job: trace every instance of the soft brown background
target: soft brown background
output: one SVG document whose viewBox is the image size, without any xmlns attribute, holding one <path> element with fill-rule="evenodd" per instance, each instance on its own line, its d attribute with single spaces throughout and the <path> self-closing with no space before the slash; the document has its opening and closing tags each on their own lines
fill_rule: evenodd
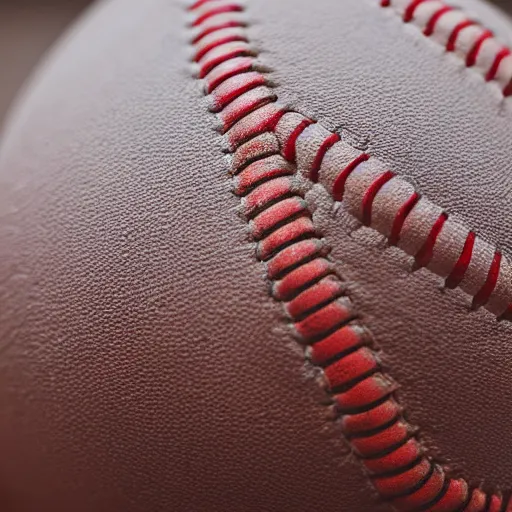
<svg viewBox="0 0 512 512">
<path fill-rule="evenodd" d="M 46 51 L 73 19 L 94 0 L 0 0 L 0 126 L 3 121 L 9 105 L 15 95 L 34 66 Z M 512 0 L 494 0 L 494 3 L 512 13 Z"/>
<path fill-rule="evenodd" d="M 65 28 L 92 0 L 0 0 L 0 125 L 2 122 L 9 104 L 27 76 L 45 51 L 57 38 Z"/>
</svg>

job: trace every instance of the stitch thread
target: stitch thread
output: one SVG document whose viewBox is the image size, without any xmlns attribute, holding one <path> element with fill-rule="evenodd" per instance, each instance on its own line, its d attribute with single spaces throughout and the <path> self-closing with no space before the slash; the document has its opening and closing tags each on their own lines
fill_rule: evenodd
<svg viewBox="0 0 512 512">
<path fill-rule="evenodd" d="M 497 82 L 504 97 L 512 96 L 512 57 L 508 48 L 499 42 L 491 31 L 485 29 L 473 20 L 466 18 L 460 9 L 444 4 L 438 0 L 435 5 L 441 4 L 440 8 L 434 10 L 427 4 L 432 4 L 432 0 L 381 0 L 380 5 L 385 8 L 393 8 L 401 17 L 404 22 L 416 24 L 426 37 L 434 37 L 438 34 L 438 39 L 446 39 L 445 47 L 447 52 L 456 52 L 458 56 L 464 59 L 466 67 L 476 69 L 489 82 Z M 463 33 L 471 27 L 477 27 L 471 34 L 472 42 L 468 48 L 458 47 L 458 43 Z M 453 27 L 451 24 L 450 15 L 463 17 Z M 487 45 L 492 51 L 482 52 L 483 47 Z"/>
<path fill-rule="evenodd" d="M 313 222 L 310 207 L 304 198 L 301 182 L 295 178 L 298 167 L 325 186 L 337 200 L 343 200 L 356 217 L 387 235 L 391 243 L 407 248 L 419 265 L 437 265 L 440 275 L 445 273 L 447 287 L 463 286 L 467 274 L 472 273 L 472 283 L 483 273 L 473 265 L 473 254 L 478 251 L 482 257 L 489 257 L 492 249 L 475 235 L 452 221 L 446 214 L 423 198 L 409 185 L 368 155 L 355 150 L 313 121 L 280 105 L 255 61 L 257 52 L 250 50 L 246 40 L 225 42 L 223 31 L 231 16 L 237 27 L 245 26 L 239 14 L 244 11 L 240 3 L 218 0 L 199 0 L 188 9 L 197 16 L 192 25 L 200 32 L 222 11 L 223 23 L 208 27 L 208 50 L 198 57 L 199 77 L 203 79 L 205 94 L 210 95 L 211 105 L 222 125 L 221 131 L 230 153 L 230 174 L 253 238 L 257 243 L 256 256 L 265 266 L 273 299 L 281 301 L 310 362 L 323 370 L 326 391 L 332 399 L 344 436 L 365 468 L 377 492 L 399 512 L 501 512 L 506 503 L 512 510 L 512 500 L 507 502 L 500 493 L 489 494 L 478 488 L 470 489 L 465 480 L 449 478 L 444 469 L 427 455 L 417 437 L 417 430 L 404 419 L 403 411 L 395 395 L 397 384 L 384 373 L 373 346 L 371 334 L 361 322 L 345 289 L 345 285 L 328 256 L 330 249 Z M 473 300 L 474 305 L 499 304 L 502 319 L 512 319 L 512 303 L 504 303 L 500 269 L 510 263 L 494 249 L 492 262 Z M 446 263 L 436 252 L 446 231 L 460 239 L 460 255 Z M 390 211 L 381 198 L 398 198 L 396 211 Z M 408 14 L 414 22 L 414 15 L 424 2 L 415 2 Z M 201 42 L 196 33 L 192 40 L 197 50 Z M 442 14 L 430 25 L 434 31 Z M 390 1 L 382 0 L 382 6 L 391 5 Z M 254 96 L 258 90 L 264 91 L 261 96 Z"/>
</svg>

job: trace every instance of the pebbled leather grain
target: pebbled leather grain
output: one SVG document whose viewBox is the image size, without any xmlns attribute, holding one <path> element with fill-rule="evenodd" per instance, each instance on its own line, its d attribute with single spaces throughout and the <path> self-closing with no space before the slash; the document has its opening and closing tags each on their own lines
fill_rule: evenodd
<svg viewBox="0 0 512 512">
<path fill-rule="evenodd" d="M 188 52 L 183 9 L 175 1 L 102 1 L 69 33 L 37 75 L 6 130 L 0 154 L 0 498 L 8 512 L 54 511 L 248 511 L 386 511 L 329 416 L 323 394 L 289 330 L 280 305 L 272 302 L 229 179 L 214 119 L 186 64 Z M 331 127 L 346 126 L 357 140 L 368 140 L 370 151 L 398 171 L 413 177 L 423 192 L 509 251 L 512 247 L 511 226 L 502 220 L 510 213 L 510 114 L 487 87 L 371 0 L 325 0 L 321 2 L 252 0 L 248 12 L 256 23 L 250 30 L 273 70 L 280 97 L 291 99 Z M 409 261 L 367 229 L 354 229 L 354 222 L 334 207 L 319 185 L 307 197 L 316 207 L 315 220 L 334 249 L 333 256 L 382 351 L 385 364 L 402 386 L 400 396 L 411 422 L 421 427 L 423 442 L 472 482 L 508 488 L 512 467 L 506 456 L 509 435 L 511 325 L 497 322 L 485 311 L 469 313 L 467 299 L 457 291 L 440 292 L 438 280 L 425 270 L 412 274 Z M 508 24 L 474 1 L 488 24 L 510 37 Z"/>
<path fill-rule="evenodd" d="M 346 129 L 345 136 L 361 145 L 399 174 L 410 179 L 421 192 L 511 255 L 512 243 L 512 177 L 510 162 L 512 151 L 512 103 L 499 97 L 498 93 L 417 30 L 371 0 L 326 1 L 314 8 L 305 0 L 294 10 L 285 4 L 263 0 L 253 5 L 253 35 L 267 50 L 263 61 L 274 70 L 273 77 L 279 84 L 280 99 L 288 97 L 300 109 L 313 113 L 324 126 Z M 512 463 L 503 455 L 510 433 L 508 405 L 512 399 L 509 362 L 512 356 L 512 326 L 481 311 L 471 313 L 469 301 L 459 291 L 441 291 L 442 281 L 423 269 L 413 273 L 411 263 L 371 230 L 360 227 L 338 210 L 319 188 L 317 217 L 324 227 L 324 235 L 332 243 L 340 272 L 353 284 L 352 295 L 383 350 L 390 372 L 402 386 L 400 396 L 411 422 L 420 427 L 425 444 L 472 483 L 509 488 L 512 477 Z M 470 9 L 506 40 L 502 24 L 494 18 L 488 5 L 473 3 Z M 294 29 L 284 33 L 279 22 L 283 19 Z"/>
</svg>

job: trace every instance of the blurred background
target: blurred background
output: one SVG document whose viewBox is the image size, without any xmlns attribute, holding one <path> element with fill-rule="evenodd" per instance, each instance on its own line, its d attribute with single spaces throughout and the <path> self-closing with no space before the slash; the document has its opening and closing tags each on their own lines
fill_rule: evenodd
<svg viewBox="0 0 512 512">
<path fill-rule="evenodd" d="M 10 103 L 27 76 L 48 48 L 66 28 L 94 0 L 0 0 L 0 127 Z M 493 2 L 512 14 L 512 0 L 493 0 Z"/>
<path fill-rule="evenodd" d="M 14 96 L 31 70 L 51 44 L 55 41 L 65 28 L 90 4 L 93 0 L 0 0 L 0 126 L 3 121 L 7 109 Z"/>
</svg>

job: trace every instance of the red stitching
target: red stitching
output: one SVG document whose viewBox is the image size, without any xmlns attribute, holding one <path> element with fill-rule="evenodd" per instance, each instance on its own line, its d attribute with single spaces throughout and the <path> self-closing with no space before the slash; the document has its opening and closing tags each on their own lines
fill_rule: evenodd
<svg viewBox="0 0 512 512">
<path fill-rule="evenodd" d="M 418 6 L 428 0 L 412 0 L 410 4 L 407 7 L 404 12 L 403 19 L 404 22 L 409 22 L 413 19 L 414 15 L 415 12 Z"/>
<path fill-rule="evenodd" d="M 431 473 L 432 467 L 428 460 L 423 458 L 410 469 L 396 475 L 388 476 L 378 476 L 372 478 L 372 482 L 380 494 L 386 498 L 391 498 L 399 496 L 409 492 L 417 486 L 419 482 L 423 482 L 429 475 Z"/>
<path fill-rule="evenodd" d="M 226 43 L 211 50 L 206 54 L 203 57 L 199 63 L 200 67 L 199 78 L 204 78 L 211 71 L 220 64 L 236 57 L 251 56 L 252 52 L 246 43 L 239 41 L 240 42 Z"/>
<path fill-rule="evenodd" d="M 295 162 L 296 155 L 296 151 L 295 144 L 297 139 L 302 132 L 310 125 L 314 123 L 314 121 L 306 118 L 307 119 L 302 120 L 297 127 L 293 130 L 288 139 L 282 151 L 283 155 L 287 160 L 291 162 Z"/>
<path fill-rule="evenodd" d="M 369 434 L 396 422 L 402 414 L 402 409 L 392 396 L 381 404 L 377 405 L 371 410 L 357 414 L 342 416 L 341 426 L 344 433 L 347 437 L 359 436 L 364 434 L 369 435 Z"/>
<path fill-rule="evenodd" d="M 225 108 L 230 103 L 237 98 L 250 90 L 262 85 L 266 85 L 266 80 L 265 76 L 257 72 L 251 71 L 241 75 L 239 74 L 227 79 L 220 85 L 216 89 L 212 94 L 215 106 L 214 111 L 219 111 Z"/>
<path fill-rule="evenodd" d="M 318 174 L 321 164 L 326 153 L 334 144 L 340 140 L 340 135 L 334 133 L 325 139 L 318 150 L 312 165 L 310 172 L 310 178 L 313 183 L 316 183 L 318 180 Z"/>
<path fill-rule="evenodd" d="M 432 35 L 436 27 L 437 23 L 440 19 L 443 16 L 447 13 L 453 10 L 453 6 L 443 6 L 435 13 L 433 15 L 428 22 L 424 30 L 424 35 L 428 37 Z"/>
<path fill-rule="evenodd" d="M 236 120 L 224 136 L 233 155 L 231 161 L 235 192 L 240 195 L 244 213 L 249 222 L 253 239 L 258 242 L 256 254 L 259 260 L 266 261 L 267 277 L 272 282 L 271 294 L 277 300 L 282 301 L 300 339 L 307 346 L 306 354 L 313 364 L 323 367 L 326 384 L 340 418 L 343 431 L 382 497 L 389 499 L 396 510 L 443 512 L 457 509 L 466 512 L 483 512 L 484 508 L 478 508 L 482 495 L 489 512 L 504 504 L 501 494 L 489 496 L 476 488 L 471 493 L 465 480 L 448 479 L 444 471 L 424 455 L 415 430 L 403 418 L 401 407 L 395 397 L 396 383 L 382 373 L 375 351 L 371 347 L 371 335 L 360 323 L 350 300 L 345 294 L 344 285 L 327 256 L 329 248 L 319 237 L 307 201 L 301 197 L 294 175 L 297 171 L 294 161 L 298 135 L 314 121 L 306 118 L 292 131 L 281 149 L 271 133 L 287 110 L 275 103 L 261 104 L 269 98 L 264 91 L 264 76 L 257 73 L 251 74 L 254 64 L 252 57 L 240 57 L 238 51 L 249 52 L 247 45 L 224 43 L 209 49 L 200 59 L 207 93 L 212 93 L 213 103 L 226 127 Z M 373 202 L 378 192 L 395 175 L 388 171 L 376 179 L 368 188 L 362 202 L 362 216 L 365 223 L 370 224 Z M 475 235 L 469 234 L 460 258 L 446 282 L 451 285 L 462 279 L 470 263 Z M 417 264 L 427 264 L 431 257 L 436 240 L 447 217 L 443 213 L 436 222 L 422 248 L 416 256 Z M 420 196 L 415 193 L 402 205 L 394 220 L 389 241 L 398 241 L 403 224 L 418 201 Z M 476 302 L 488 301 L 498 281 L 501 253 L 496 253 L 485 284 L 475 298 Z M 335 179 L 333 194 L 337 200 L 342 199 L 347 178 L 369 156 L 363 153 L 351 162 Z M 336 133 L 324 140 L 312 163 L 313 175 L 318 174 L 326 151 L 340 139 Z M 512 304 L 503 316 L 512 316 Z M 199 0 L 196 5 L 205 5 L 207 1 Z"/>
<path fill-rule="evenodd" d="M 334 392 L 338 389 L 348 386 L 355 381 L 360 381 L 362 375 L 366 375 L 376 373 L 379 369 L 379 364 L 373 352 L 366 347 L 363 347 L 352 353 L 351 353 L 326 367 L 324 371 L 330 389 Z M 360 446 L 358 451 L 362 456 L 371 455 L 375 451 L 382 451 L 381 447 L 376 448 L 374 443 L 362 440 L 358 440 L 353 443 L 355 447 Z M 339 323 L 351 319 L 350 311 L 342 307 L 340 314 L 337 310 L 332 313 L 333 318 L 327 319 L 332 323 Z M 316 336 L 317 329 L 313 331 Z"/>
<path fill-rule="evenodd" d="M 324 306 L 343 295 L 343 286 L 341 282 L 336 276 L 331 275 L 324 278 L 301 293 L 295 298 L 287 304 L 286 309 L 291 318 L 295 321 L 302 319 L 316 309 Z"/>
<path fill-rule="evenodd" d="M 235 123 L 250 113 L 257 110 L 264 105 L 276 101 L 277 97 L 270 88 L 260 86 L 256 88 L 250 89 L 250 94 L 244 94 L 237 98 L 228 105 L 218 114 L 222 124 L 222 129 L 223 133 L 227 131 Z"/>
<path fill-rule="evenodd" d="M 430 478 L 426 481 L 422 487 L 413 493 L 404 497 L 395 499 L 394 503 L 398 510 L 408 510 L 427 509 L 432 510 L 432 506 L 442 497 L 445 483 L 445 474 L 441 467 L 434 465 Z"/>
<path fill-rule="evenodd" d="M 264 132 L 273 130 L 285 112 L 281 107 L 272 103 L 264 106 L 241 119 L 231 127 L 227 133 L 228 139 L 231 147 L 235 149 L 242 144 L 251 138 L 256 136 Z"/>
<path fill-rule="evenodd" d="M 254 59 L 251 57 L 239 57 L 228 60 L 211 70 L 205 78 L 206 86 L 206 92 L 209 94 L 213 92 L 218 86 L 226 80 L 236 75 L 250 71 L 253 69 Z"/>
<path fill-rule="evenodd" d="M 368 154 L 362 153 L 349 164 L 337 177 L 334 183 L 332 191 L 333 198 L 337 201 L 341 201 L 343 200 L 345 185 L 348 178 L 353 171 L 362 163 L 366 161 L 370 158 Z"/>
<path fill-rule="evenodd" d="M 397 213 L 392 228 L 390 236 L 388 240 L 391 245 L 396 245 L 400 238 L 400 234 L 403 226 L 407 218 L 411 212 L 418 202 L 421 196 L 415 191 L 411 196 L 401 207 Z"/>
<path fill-rule="evenodd" d="M 309 359 L 316 365 L 324 365 L 335 358 L 341 356 L 346 353 L 367 343 L 369 338 L 367 331 L 359 326 L 349 324 L 337 330 L 331 335 L 316 343 L 309 348 L 308 355 Z"/>
<path fill-rule="evenodd" d="M 456 288 L 460 284 L 464 277 L 472 259 L 474 244 L 475 244 L 476 236 L 474 232 L 470 232 L 467 237 L 461 254 L 452 271 L 445 282 L 445 287 L 452 289 Z"/>
<path fill-rule="evenodd" d="M 313 284 L 329 274 L 333 273 L 333 269 L 331 264 L 326 258 L 317 258 L 293 270 L 279 281 L 274 282 L 273 287 L 273 296 L 278 300 L 284 301 L 293 299 L 293 297 L 299 294 L 304 288 Z"/>
<path fill-rule="evenodd" d="M 214 7 L 209 11 L 206 12 L 194 20 L 192 26 L 197 26 L 203 23 L 207 19 L 219 14 L 234 12 L 240 12 L 244 9 L 239 5 L 235 3 L 231 4 L 218 7 Z"/>
<path fill-rule="evenodd" d="M 466 66 L 471 67 L 475 65 L 478 55 L 484 42 L 489 38 L 493 37 L 493 33 L 487 30 L 479 36 L 479 37 L 468 54 L 466 60 Z"/>
<path fill-rule="evenodd" d="M 497 284 L 499 277 L 500 273 L 500 269 L 502 258 L 502 254 L 498 251 L 496 251 L 492 262 L 489 271 L 487 279 L 485 283 L 475 296 L 473 300 L 472 307 L 473 309 L 477 309 L 487 303 L 493 292 Z"/>
<path fill-rule="evenodd" d="M 449 37 L 447 42 L 446 49 L 449 53 L 455 51 L 455 47 L 458 36 L 462 30 L 476 24 L 473 20 L 464 20 L 457 25 L 453 30 Z"/>
<path fill-rule="evenodd" d="M 502 60 L 511 54 L 510 48 L 503 47 L 500 51 L 496 56 L 490 69 L 485 77 L 486 81 L 490 81 L 495 78 Z"/>
<path fill-rule="evenodd" d="M 194 58 L 194 62 L 198 62 L 203 56 L 211 50 L 226 43 L 238 41 L 243 41 L 247 42 L 247 38 L 244 36 L 235 34 L 231 35 L 228 35 L 213 42 L 205 46 L 196 54 Z"/>
<path fill-rule="evenodd" d="M 424 244 L 418 252 L 415 257 L 415 263 L 418 268 L 422 267 L 427 266 L 431 259 L 432 259 L 434 247 L 438 237 L 448 217 L 447 213 L 442 213 L 436 221 L 433 226 Z"/>
<path fill-rule="evenodd" d="M 284 247 L 289 245 L 294 242 L 305 237 L 314 237 L 316 233 L 315 227 L 309 217 L 303 217 L 291 222 L 271 233 L 265 238 L 258 243 L 256 253 L 259 260 L 266 261 Z"/>
<path fill-rule="evenodd" d="M 447 52 L 452 52 L 456 51 L 458 38 L 462 31 L 471 26 L 479 26 L 481 31 L 475 31 L 469 35 L 476 38 L 471 47 L 465 56 L 465 64 L 467 68 L 474 67 L 477 62 L 485 41 L 495 37 L 492 32 L 481 27 L 473 20 L 466 18 L 459 22 L 455 27 L 451 28 L 445 48 Z M 487 81 L 498 80 L 502 89 L 502 93 L 504 97 L 512 96 L 512 78 L 505 86 L 501 82 L 509 77 L 498 76 L 498 72 L 502 61 L 510 54 L 510 50 L 503 46 L 498 50 L 493 48 L 495 54 L 490 54 L 487 51 L 484 58 L 490 62 L 482 62 L 482 65 L 477 68 L 477 71 L 483 75 Z M 449 5 L 440 5 L 426 22 L 422 30 L 423 34 L 427 37 L 432 36 L 441 20 L 447 13 L 458 11 L 460 14 L 461 10 Z M 404 7 L 400 3 L 396 8 L 397 13 L 401 13 L 403 8 L 402 20 L 407 23 L 416 21 L 415 16 L 417 8 L 425 2 L 431 0 L 410 0 L 408 4 Z M 387 8 L 393 4 L 389 1 L 381 0 L 380 5 Z M 422 19 L 418 18 L 418 29 L 424 22 Z M 464 49 L 460 47 L 461 53 Z M 446 28 L 450 27 L 449 23 Z"/>
<path fill-rule="evenodd" d="M 377 194 L 383 186 L 395 176 L 393 172 L 389 171 L 386 171 L 373 182 L 367 190 L 363 198 L 362 203 L 362 215 L 363 223 L 367 226 L 371 225 L 372 214 L 372 210 L 373 202 Z"/>
<path fill-rule="evenodd" d="M 190 11 L 192 11 L 197 9 L 200 7 L 201 7 L 207 3 L 216 1 L 218 0 L 198 0 L 187 9 Z"/>
<path fill-rule="evenodd" d="M 251 190 L 265 182 L 270 181 L 275 178 L 293 174 L 294 170 L 290 166 L 282 165 L 279 158 L 271 156 L 256 161 L 250 164 L 235 177 L 235 194 L 243 196 L 250 192 Z"/>
<path fill-rule="evenodd" d="M 245 23 L 240 21 L 235 20 L 231 20 L 206 28 L 193 38 L 192 44 L 196 44 L 201 41 L 205 37 L 213 33 L 220 30 L 230 28 L 245 27 Z"/>
</svg>

